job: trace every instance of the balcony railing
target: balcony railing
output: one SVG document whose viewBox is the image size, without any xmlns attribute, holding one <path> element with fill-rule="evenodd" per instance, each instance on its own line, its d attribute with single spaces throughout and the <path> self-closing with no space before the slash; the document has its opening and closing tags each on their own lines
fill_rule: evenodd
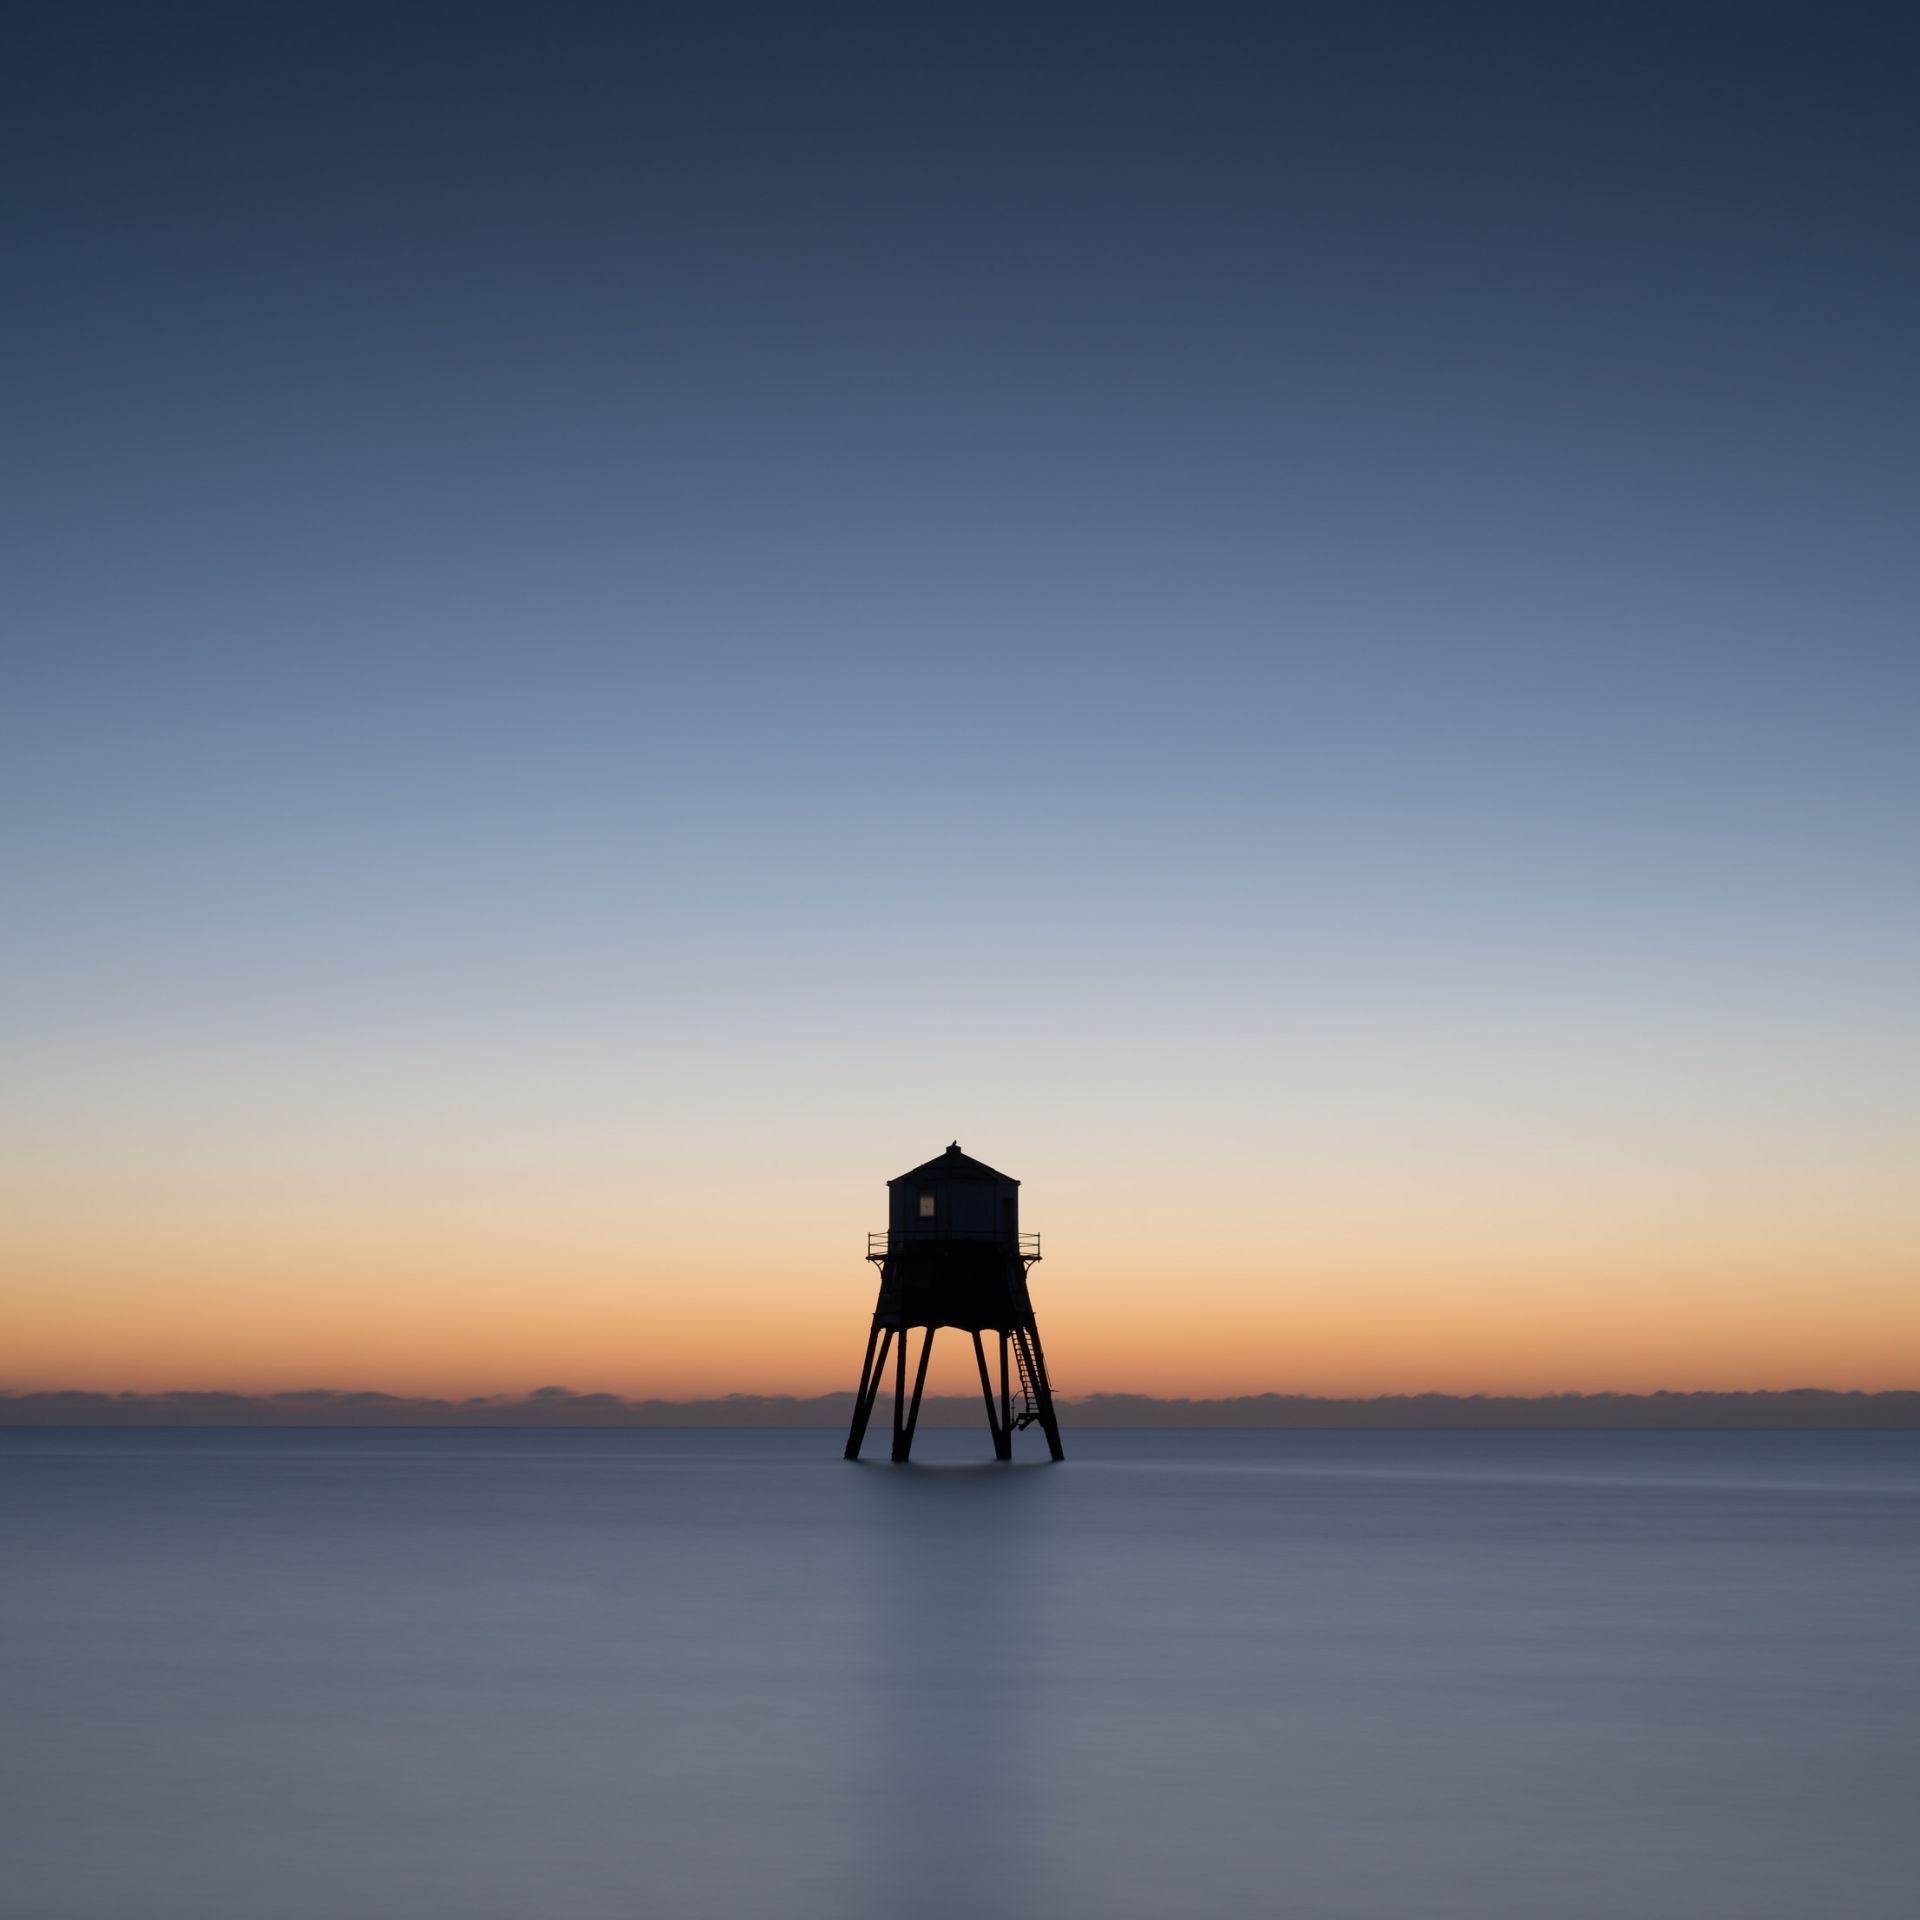
<svg viewBox="0 0 1920 1920">
<path fill-rule="evenodd" d="M 899 1236 L 899 1246 L 904 1247 L 926 1244 L 978 1243 L 999 1244 L 1001 1237 L 990 1235 L 957 1235 L 910 1233 Z M 1029 1264 L 1041 1260 L 1041 1235 L 1037 1232 L 1020 1232 L 1017 1236 L 1019 1259 Z M 870 1261 L 883 1261 L 891 1249 L 892 1235 L 887 1231 L 869 1232 L 866 1258 Z"/>
</svg>

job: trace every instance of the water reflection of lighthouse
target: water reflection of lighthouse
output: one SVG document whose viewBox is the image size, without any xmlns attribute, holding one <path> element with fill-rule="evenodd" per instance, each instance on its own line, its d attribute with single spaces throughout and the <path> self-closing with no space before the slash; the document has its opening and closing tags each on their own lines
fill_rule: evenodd
<svg viewBox="0 0 1920 1920">
<path fill-rule="evenodd" d="M 891 1357 L 894 1364 L 893 1461 L 909 1459 L 935 1333 L 945 1325 L 968 1332 L 972 1338 L 996 1459 L 1012 1459 L 1012 1433 L 1033 1423 L 1041 1426 L 1054 1461 L 1064 1458 L 1052 1395 L 1029 1292 L 1028 1275 L 1041 1256 L 1039 1234 L 1019 1231 L 1018 1182 L 963 1153 L 955 1141 L 944 1154 L 889 1182 L 889 1228 L 869 1236 L 867 1258 L 880 1268 L 879 1287 L 845 1457 L 856 1460 Z M 910 1395 L 907 1384 L 909 1333 L 915 1327 L 925 1328 Z M 983 1335 L 998 1334 L 997 1394 Z"/>
</svg>

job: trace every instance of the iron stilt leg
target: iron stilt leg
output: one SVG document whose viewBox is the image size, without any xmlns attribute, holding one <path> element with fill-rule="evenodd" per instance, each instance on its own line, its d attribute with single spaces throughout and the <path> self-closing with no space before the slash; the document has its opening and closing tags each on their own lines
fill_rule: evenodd
<svg viewBox="0 0 1920 1920">
<path fill-rule="evenodd" d="M 898 1331 L 895 1353 L 895 1373 L 892 1415 L 892 1431 L 891 1460 L 898 1461 L 903 1458 L 902 1447 L 905 1429 L 905 1415 L 907 1402 L 906 1373 L 909 1330 L 903 1325 Z"/>
<path fill-rule="evenodd" d="M 849 1437 L 846 1459 L 857 1459 L 885 1374 L 886 1364 L 893 1336 L 892 1328 L 878 1329 L 879 1347 L 864 1383 L 863 1393 L 855 1408 L 854 1425 Z"/>
<path fill-rule="evenodd" d="M 1048 1442 L 1051 1458 L 1057 1462 L 1064 1459 L 1050 1382 L 1047 1375 L 1036 1324 L 1030 1321 L 1015 1337 L 1023 1339 L 1031 1365 L 1031 1375 L 1037 1395 L 1040 1422 Z"/>
<path fill-rule="evenodd" d="M 863 1440 L 871 1405 L 871 1382 L 875 1372 L 875 1353 L 881 1330 L 876 1324 L 870 1331 L 860 1376 L 844 1458 L 857 1461 Z"/>
<path fill-rule="evenodd" d="M 893 1458 L 896 1462 L 906 1462 L 909 1458 L 920 1408 L 935 1329 L 930 1325 L 926 1331 L 916 1371 L 912 1395 L 902 1422 L 896 1414 L 896 1437 Z M 900 1351 L 901 1379 L 903 1382 L 907 1339 L 907 1331 L 902 1329 Z"/>
<path fill-rule="evenodd" d="M 990 1431 L 992 1436 L 996 1460 L 1006 1460 L 1011 1458 L 1010 1437 L 996 1411 L 994 1395 L 980 1331 L 975 1329 L 972 1336 Z"/>
</svg>

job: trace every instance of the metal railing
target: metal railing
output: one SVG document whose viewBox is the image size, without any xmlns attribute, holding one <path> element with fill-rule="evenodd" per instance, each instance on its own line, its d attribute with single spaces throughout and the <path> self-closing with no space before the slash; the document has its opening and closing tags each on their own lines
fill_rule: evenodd
<svg viewBox="0 0 1920 1920">
<path fill-rule="evenodd" d="M 898 1237 L 901 1248 L 922 1244 L 980 1243 L 997 1244 L 1001 1237 L 988 1235 L 958 1235 L 909 1233 Z M 1041 1235 L 1036 1231 L 1017 1233 L 1017 1256 L 1028 1264 L 1041 1260 Z M 866 1258 L 871 1262 L 885 1259 L 891 1249 L 892 1236 L 888 1230 L 868 1233 Z"/>
</svg>

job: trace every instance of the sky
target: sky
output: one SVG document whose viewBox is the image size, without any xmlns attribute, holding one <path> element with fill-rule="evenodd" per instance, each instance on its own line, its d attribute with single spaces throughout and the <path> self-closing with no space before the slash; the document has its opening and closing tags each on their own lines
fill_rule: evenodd
<svg viewBox="0 0 1920 1920">
<path fill-rule="evenodd" d="M 1920 356 L 1920 16 L 1887 5 L 702 5 L 11 7 L 1 72 L 0 465 L 0 1390 L 826 1392 L 858 1373 L 888 1180 L 952 1140 L 1022 1180 L 1040 1322 L 1061 1392 L 1527 1392 L 1920 1385 Z"/>
</svg>

